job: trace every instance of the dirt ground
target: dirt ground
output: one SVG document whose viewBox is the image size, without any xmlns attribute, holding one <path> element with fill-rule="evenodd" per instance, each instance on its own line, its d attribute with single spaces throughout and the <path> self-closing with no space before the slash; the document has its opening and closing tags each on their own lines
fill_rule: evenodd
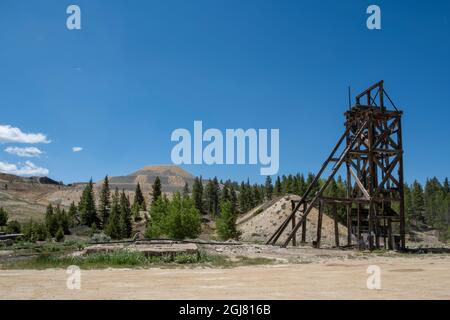
<svg viewBox="0 0 450 320">
<path fill-rule="evenodd" d="M 270 265 L 248 266 L 226 269 L 216 268 L 152 269 L 127 269 L 81 270 L 81 290 L 68 290 L 66 283 L 68 276 L 65 269 L 29 270 L 0 270 L 0 299 L 450 299 L 450 255 L 376 256 L 354 258 L 344 254 L 331 258 L 325 254 L 319 255 L 315 252 L 314 258 L 301 263 L 279 263 Z M 368 276 L 367 269 L 371 264 L 381 267 L 381 290 L 368 290 L 366 283 Z"/>
</svg>

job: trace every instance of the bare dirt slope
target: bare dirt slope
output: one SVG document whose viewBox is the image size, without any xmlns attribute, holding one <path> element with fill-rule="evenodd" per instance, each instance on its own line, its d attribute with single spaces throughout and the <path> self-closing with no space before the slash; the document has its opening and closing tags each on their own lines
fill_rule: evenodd
<svg viewBox="0 0 450 320">
<path fill-rule="evenodd" d="M 30 177 L 26 178 L 8 174 L 0 173 L 0 207 L 4 207 L 9 212 L 11 220 L 15 219 L 22 222 L 32 218 L 36 220 L 43 218 L 46 206 L 50 203 L 68 208 L 72 202 L 78 203 L 86 183 L 76 183 L 65 185 L 45 177 Z M 170 194 L 176 191 L 180 191 L 187 182 L 191 187 L 195 177 L 181 168 L 171 165 L 159 165 L 157 166 L 146 166 L 135 172 L 125 176 L 116 176 L 110 177 L 110 185 L 111 189 L 117 188 L 124 189 L 126 194 L 133 200 L 134 193 L 137 183 L 139 182 L 144 195 L 148 201 L 151 197 L 152 185 L 158 175 L 161 180 L 163 192 Z M 97 198 L 99 194 L 103 181 L 101 180 L 94 184 L 94 192 Z"/>
<path fill-rule="evenodd" d="M 291 212 L 291 199 L 299 199 L 299 197 L 294 195 L 291 195 L 275 199 L 256 208 L 237 220 L 238 230 L 241 232 L 240 241 L 263 243 L 269 239 L 270 237 L 288 216 Z M 334 220 L 325 214 L 323 214 L 321 246 L 334 246 Z M 310 245 L 314 239 L 316 241 L 318 211 L 314 208 L 307 217 L 307 231 L 306 240 Z M 344 225 L 339 224 L 340 243 L 345 244 L 347 237 L 347 229 Z M 280 242 L 286 238 L 291 229 L 289 225 L 279 240 Z M 297 233 L 297 239 L 301 239 L 301 227 Z"/>
<path fill-rule="evenodd" d="M 66 284 L 68 276 L 65 269 L 29 270 L 0 270 L 0 299 L 222 299 L 450 299 L 450 256 L 416 256 L 395 258 L 375 257 L 362 260 L 348 260 L 333 262 L 325 260 L 307 264 L 280 264 L 261 266 L 248 266 L 229 269 L 214 268 L 174 269 L 127 269 L 81 270 L 81 290 L 68 290 Z M 366 284 L 369 274 L 366 273 L 368 265 L 378 265 L 381 269 L 381 290 L 369 290 Z"/>
</svg>

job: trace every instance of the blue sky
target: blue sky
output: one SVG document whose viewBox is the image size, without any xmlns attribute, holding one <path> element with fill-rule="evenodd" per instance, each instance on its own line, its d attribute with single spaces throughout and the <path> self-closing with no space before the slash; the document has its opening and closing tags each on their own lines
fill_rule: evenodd
<svg viewBox="0 0 450 320">
<path fill-rule="evenodd" d="M 34 144 L 4 142 L 0 144 L 0 162 L 20 166 L 30 161 L 37 167 L 49 169 L 49 177 L 67 182 L 101 179 L 105 175 L 125 175 L 145 165 L 170 163 L 170 153 L 174 143 L 170 141 L 171 132 L 177 128 L 193 129 L 193 120 L 202 120 L 204 128 L 280 128 L 280 174 L 317 171 L 343 130 L 343 113 L 347 107 L 347 86 L 351 85 L 354 93 L 381 79 L 385 79 L 386 88 L 396 103 L 405 113 L 403 120 L 406 180 L 449 176 L 450 132 L 450 1 L 277 1 L 257 0 L 125 1 L 105 0 L 40 1 L 0 0 L 0 125 L 15 127 L 26 133 L 43 133 L 50 142 Z M 190 173 L 242 180 L 263 181 L 258 166 L 191 166 L 184 166 Z M 66 27 L 66 7 L 75 3 L 81 7 L 82 29 L 69 31 Z M 382 14 L 382 30 L 368 30 L 366 8 L 371 4 L 379 4 Z M 39 157 L 25 158 L 3 151 L 8 147 L 35 147 L 44 152 Z M 84 148 L 80 153 L 71 151 L 74 146 Z"/>
</svg>

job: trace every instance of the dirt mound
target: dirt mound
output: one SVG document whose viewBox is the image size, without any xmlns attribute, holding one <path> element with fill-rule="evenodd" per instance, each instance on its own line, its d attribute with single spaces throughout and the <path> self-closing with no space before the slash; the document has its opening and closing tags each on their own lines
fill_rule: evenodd
<svg viewBox="0 0 450 320">
<path fill-rule="evenodd" d="M 240 241 L 263 243 L 269 239 L 270 237 L 288 216 L 291 212 L 291 200 L 299 199 L 299 197 L 294 195 L 291 195 L 280 198 L 274 199 L 252 210 L 238 219 L 237 224 L 238 230 L 241 232 Z M 321 246 L 326 247 L 334 246 L 334 220 L 324 213 L 322 221 L 322 229 Z M 310 245 L 316 240 L 318 211 L 314 207 L 307 218 L 306 241 Z M 347 237 L 347 228 L 343 225 L 339 224 L 339 229 L 340 243 L 345 245 Z M 286 239 L 292 227 L 287 227 L 285 231 L 278 241 L 280 243 Z M 297 239 L 301 240 L 301 227 L 297 233 Z"/>
</svg>

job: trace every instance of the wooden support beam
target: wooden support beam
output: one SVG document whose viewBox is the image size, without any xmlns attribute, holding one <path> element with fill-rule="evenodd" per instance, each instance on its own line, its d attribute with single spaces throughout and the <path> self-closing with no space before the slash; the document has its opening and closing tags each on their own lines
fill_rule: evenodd
<svg viewBox="0 0 450 320">
<path fill-rule="evenodd" d="M 338 247 L 340 246 L 339 241 L 339 232 L 338 219 L 338 215 L 337 206 L 336 204 L 332 206 L 334 222 L 334 226 L 335 242 L 335 246 Z"/>
<path fill-rule="evenodd" d="M 321 201 L 319 201 L 318 216 L 317 229 L 316 248 L 320 248 L 321 236 L 322 223 L 323 211 L 323 205 Z"/>
</svg>

